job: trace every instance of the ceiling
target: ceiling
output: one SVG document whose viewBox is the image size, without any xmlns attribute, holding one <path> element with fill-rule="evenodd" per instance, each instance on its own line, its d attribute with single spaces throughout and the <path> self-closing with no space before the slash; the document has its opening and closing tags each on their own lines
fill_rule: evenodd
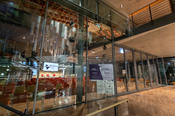
<svg viewBox="0 0 175 116">
<path fill-rule="evenodd" d="M 121 13 L 130 18 L 130 20 L 134 23 L 134 27 L 137 27 L 149 22 L 151 22 L 151 18 L 153 20 L 157 19 L 161 17 L 169 14 L 172 13 L 171 5 L 169 0 L 103 0 L 104 2 L 113 8 L 117 11 Z"/>
<path fill-rule="evenodd" d="M 157 0 L 102 0 L 113 8 L 127 16 L 136 11 L 153 2 Z"/>
<path fill-rule="evenodd" d="M 124 40 L 118 41 L 117 43 L 125 45 L 129 47 L 133 48 L 149 53 L 159 56 L 166 57 L 170 57 L 175 56 L 175 23 L 171 23 L 171 24 L 157 28 L 153 30 L 148 31 L 144 33 L 139 34 L 131 37 Z"/>
</svg>

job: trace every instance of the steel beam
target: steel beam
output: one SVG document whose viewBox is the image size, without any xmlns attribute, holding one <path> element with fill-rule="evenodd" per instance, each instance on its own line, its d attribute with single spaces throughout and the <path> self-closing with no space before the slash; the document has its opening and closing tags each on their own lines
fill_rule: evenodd
<svg viewBox="0 0 175 116">
<path fill-rule="evenodd" d="M 149 6 L 149 11 L 151 24 L 153 24 L 153 21 L 151 8 L 150 3 Z"/>
<path fill-rule="evenodd" d="M 77 12 L 83 16 L 86 16 L 92 19 L 97 20 L 98 18 L 99 22 L 100 22 L 109 26 L 111 25 L 111 21 L 105 19 L 92 12 L 87 9 L 83 7 L 81 7 L 78 5 L 67 0 L 50 0 L 56 2 L 57 3 L 73 10 Z"/>
</svg>

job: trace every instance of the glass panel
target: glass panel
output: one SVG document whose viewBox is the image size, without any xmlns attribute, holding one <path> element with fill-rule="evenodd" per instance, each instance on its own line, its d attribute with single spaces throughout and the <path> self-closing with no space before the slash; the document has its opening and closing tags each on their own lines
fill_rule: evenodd
<svg viewBox="0 0 175 116">
<path fill-rule="evenodd" d="M 153 70 L 152 68 L 153 72 L 153 86 L 157 86 L 158 84 L 158 75 L 156 67 L 156 63 L 155 65 L 156 61 L 155 63 L 155 57 L 152 57 L 152 63 L 153 67 L 152 65 Z"/>
<path fill-rule="evenodd" d="M 113 76 L 113 71 L 109 70 L 111 72 L 107 72 L 106 68 L 108 69 L 111 67 L 113 70 L 112 59 L 112 50 L 111 45 L 104 45 L 103 47 L 99 47 L 91 50 L 89 50 L 88 55 L 89 71 L 88 70 L 89 76 L 87 86 L 87 99 L 88 101 L 91 100 L 103 98 L 107 96 L 113 96 L 114 94 L 114 83 L 113 79 L 111 80 L 109 76 L 106 78 L 104 78 L 106 76 L 103 74 L 112 74 Z M 95 75 L 92 71 L 96 66 L 99 67 L 100 74 L 97 74 Z M 103 68 L 104 65 L 105 68 Z M 106 65 L 107 67 L 105 67 Z M 102 75 L 100 76 L 98 75 Z M 101 78 L 99 77 L 103 77 Z M 103 71 L 104 70 L 106 71 Z"/>
<path fill-rule="evenodd" d="M 156 77 L 155 79 L 155 73 L 153 61 L 153 57 L 152 56 L 148 56 L 150 64 L 150 72 L 151 76 L 152 80 L 151 78 L 152 82 L 152 83 L 153 88 L 156 84 L 156 79 L 155 81 Z"/>
<path fill-rule="evenodd" d="M 137 73 L 138 77 L 138 87 L 139 89 L 143 89 L 144 87 L 144 78 L 142 74 L 142 65 L 141 56 L 140 52 L 135 52 L 136 61 L 137 67 L 137 71 L 138 75 Z"/>
<path fill-rule="evenodd" d="M 35 87 L 35 81 L 33 80 L 33 76 L 36 76 L 37 72 L 38 60 L 37 58 L 39 55 L 41 39 L 42 34 L 41 33 L 41 29 L 43 21 L 43 10 L 41 14 L 40 7 L 41 9 L 41 4 L 45 5 L 45 2 L 41 3 L 37 2 L 36 5 L 29 1 L 17 0 L 9 1 L 5 0 L 1 0 L 0 3 L 0 48 L 0 75 L 1 73 L 0 80 L 0 103 L 10 106 L 22 112 L 26 110 L 30 113 L 32 112 L 33 104 L 33 99 Z M 4 112 L 0 111 L 0 114 Z"/>
<path fill-rule="evenodd" d="M 117 75 L 116 73 L 117 77 L 117 92 L 120 93 L 125 92 L 127 88 L 126 77 L 125 63 L 124 60 L 124 49 L 119 47 L 115 47 L 116 57 L 116 71 Z"/>
<path fill-rule="evenodd" d="M 143 75 L 145 79 L 146 87 L 149 87 L 150 85 L 150 80 L 148 67 L 147 56 L 148 55 L 142 54 L 143 62 Z"/>
<path fill-rule="evenodd" d="M 158 62 L 159 63 L 159 67 L 161 76 L 162 84 L 166 84 L 166 81 L 164 73 L 164 68 L 163 63 L 161 57 Z"/>
<path fill-rule="evenodd" d="M 43 44 L 43 51 L 41 59 L 41 68 L 39 72 L 39 81 L 36 108 L 37 111 L 41 111 L 53 108 L 66 106 L 82 102 L 83 96 L 83 90 L 84 72 L 83 68 L 84 68 L 83 60 L 84 41 L 86 38 L 86 34 L 83 30 L 84 23 L 84 19 L 82 16 L 78 18 L 78 15 L 73 11 L 67 8 L 63 7 L 58 4 L 54 2 L 49 2 L 49 5 L 47 13 L 48 16 L 45 28 L 45 36 Z M 36 77 L 33 78 L 36 80 Z M 56 8 L 60 8 L 56 10 Z"/>
<path fill-rule="evenodd" d="M 128 80 L 128 90 L 131 91 L 135 90 L 136 88 L 136 82 L 134 72 L 134 64 L 133 60 L 132 51 L 127 49 L 125 51 L 127 64 L 127 68 Z"/>
</svg>

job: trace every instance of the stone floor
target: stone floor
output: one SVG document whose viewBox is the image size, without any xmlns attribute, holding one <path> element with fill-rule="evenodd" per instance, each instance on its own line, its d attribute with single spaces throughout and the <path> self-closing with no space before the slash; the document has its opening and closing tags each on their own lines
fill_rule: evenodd
<svg viewBox="0 0 175 116">
<path fill-rule="evenodd" d="M 175 86 L 165 86 L 167 87 L 162 87 L 144 91 L 139 92 L 128 95 L 122 96 L 117 98 L 115 97 L 97 101 L 93 102 L 89 102 L 88 104 L 83 104 L 66 108 L 52 111 L 45 113 L 41 113 L 35 115 L 37 116 L 62 116 L 84 116 L 87 114 L 97 110 L 115 103 L 120 100 L 127 98 L 128 98 L 129 102 L 123 104 L 118 107 L 118 116 L 175 116 Z M 96 116 L 113 116 L 114 114 L 114 109 L 110 109 L 102 113 L 97 114 Z M 1 110 L 1 111 L 6 112 L 6 111 Z M 31 107 L 32 109 L 32 104 Z"/>
<path fill-rule="evenodd" d="M 103 100 L 98 101 L 96 102 L 92 102 L 86 105 L 85 104 L 78 106 L 71 107 L 64 109 L 54 111 L 50 112 L 37 114 L 37 116 L 54 116 L 58 115 L 67 116 L 83 116 L 98 109 L 108 106 L 122 99 L 127 98 L 129 99 L 129 102 L 119 106 L 118 109 L 118 116 L 175 116 L 175 86 L 169 86 L 165 87 L 162 87 L 150 90 L 140 92 L 128 95 L 122 96 L 118 98 L 111 98 Z M 107 111 L 106 111 L 95 116 L 113 116 L 114 114 L 114 110 L 112 109 Z"/>
</svg>

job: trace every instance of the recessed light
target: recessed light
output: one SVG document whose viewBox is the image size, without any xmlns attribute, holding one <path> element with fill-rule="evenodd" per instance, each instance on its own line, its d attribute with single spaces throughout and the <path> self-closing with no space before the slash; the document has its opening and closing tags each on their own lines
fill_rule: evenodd
<svg viewBox="0 0 175 116">
<path fill-rule="evenodd" d="M 24 40 L 27 38 L 24 36 L 21 38 Z"/>
<path fill-rule="evenodd" d="M 120 4 L 120 7 L 123 8 L 123 4 Z"/>
</svg>

